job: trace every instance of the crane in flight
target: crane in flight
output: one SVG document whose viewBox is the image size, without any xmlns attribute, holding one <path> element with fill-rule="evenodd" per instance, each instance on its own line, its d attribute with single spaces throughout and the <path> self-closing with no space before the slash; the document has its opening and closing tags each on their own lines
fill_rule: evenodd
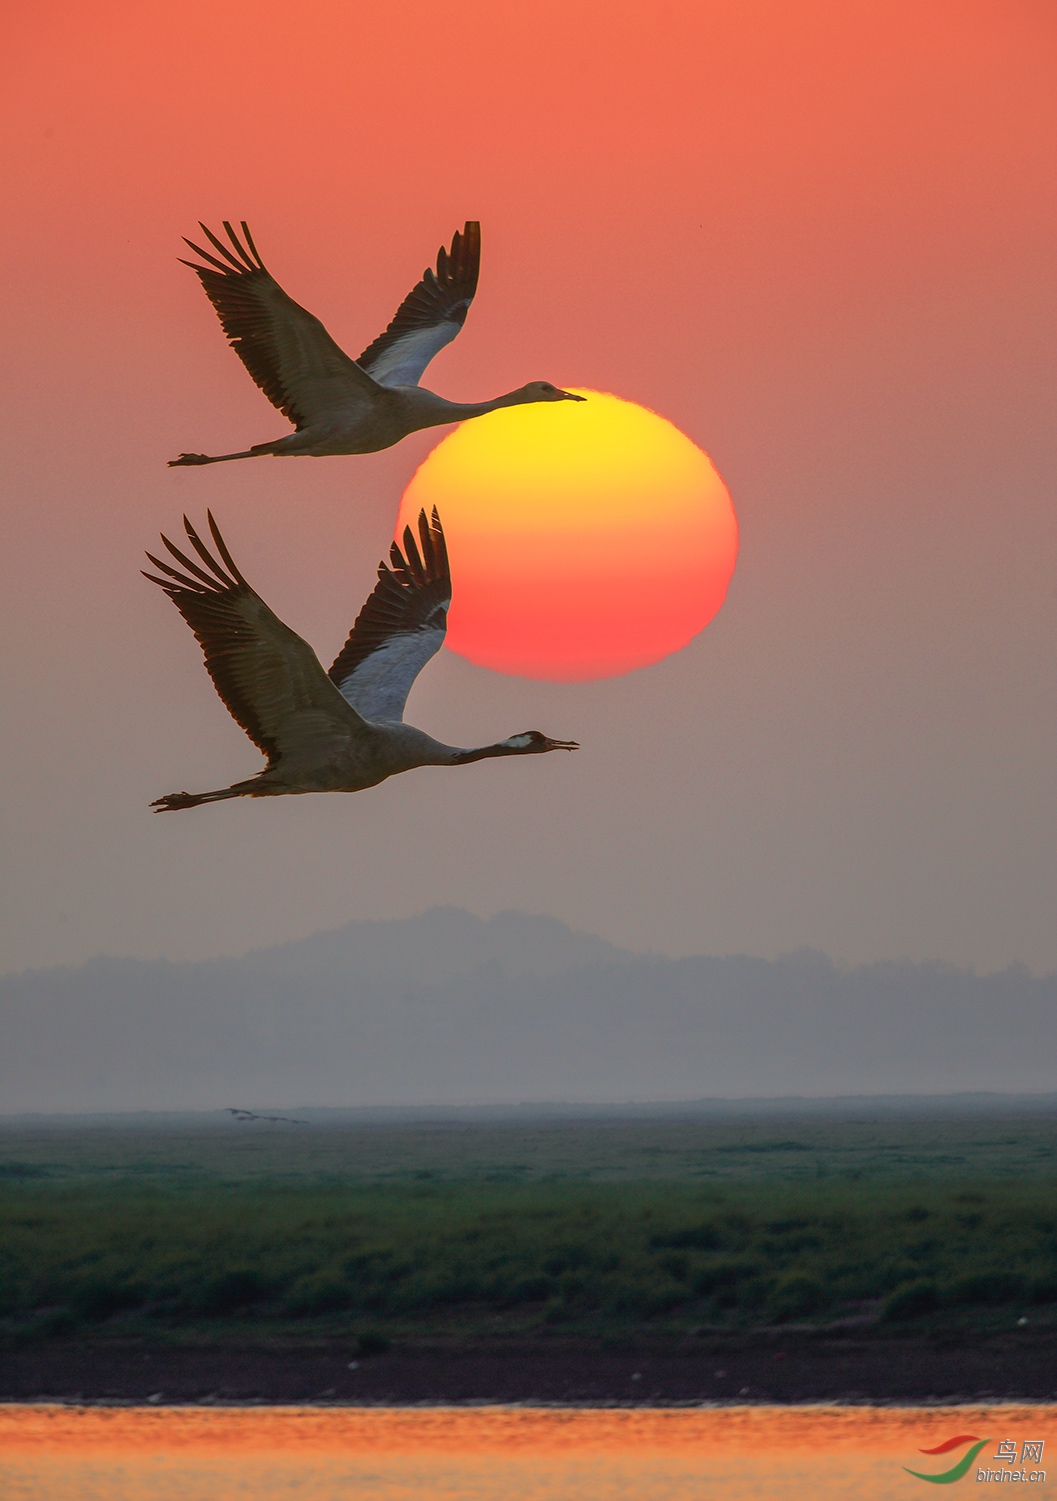
<svg viewBox="0 0 1057 1501">
<path fill-rule="evenodd" d="M 180 570 L 147 552 L 148 560 L 165 577 L 144 573 L 169 595 L 202 646 L 207 669 L 223 702 L 245 732 L 267 757 L 266 767 L 252 778 L 207 793 L 170 793 L 151 805 L 164 812 L 232 798 L 364 789 L 419 766 L 459 766 L 489 758 L 579 749 L 578 745 L 529 731 L 483 747 L 449 747 L 403 721 L 405 702 L 416 676 L 444 642 L 452 581 L 442 528 L 435 508 L 430 522 L 422 510 L 417 521 L 421 551 L 409 526 L 403 531 L 403 551 L 393 542 L 389 562 L 379 564 L 378 581 L 360 612 L 341 652 L 326 673 L 312 648 L 276 616 L 239 572 L 210 511 L 206 515 L 219 563 L 185 517 L 185 531 L 199 562 L 190 559 L 163 535 L 161 540 Z"/>
<path fill-rule="evenodd" d="M 261 1115 L 244 1109 L 232 1107 L 225 1107 L 225 1113 L 230 1113 L 239 1124 L 257 1121 L 263 1121 L 274 1124 L 283 1123 L 307 1125 L 308 1121 L 297 1118 L 289 1118 L 276 1115 Z"/>
<path fill-rule="evenodd" d="M 230 247 L 203 224 L 199 225 L 217 255 L 184 241 L 205 264 L 181 261 L 196 272 L 230 342 L 256 384 L 296 429 L 292 434 L 238 452 L 216 455 L 183 452 L 169 467 L 200 465 L 259 456 L 325 456 L 374 452 L 393 445 L 416 430 L 469 419 L 505 407 L 531 403 L 586 399 L 545 381 L 535 381 L 487 402 L 454 403 L 418 385 L 430 360 L 459 333 L 477 289 L 480 259 L 480 224 L 471 220 L 453 238 L 450 250 L 440 249 L 435 274 L 430 268 L 401 304 L 386 330 L 353 361 L 330 336 L 322 322 L 287 295 L 264 266 L 245 221 L 241 225 L 243 239 L 224 221 Z"/>
</svg>

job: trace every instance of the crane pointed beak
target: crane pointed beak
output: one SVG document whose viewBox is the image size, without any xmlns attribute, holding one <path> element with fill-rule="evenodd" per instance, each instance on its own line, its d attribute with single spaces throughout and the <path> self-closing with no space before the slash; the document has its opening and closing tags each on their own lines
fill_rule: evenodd
<svg viewBox="0 0 1057 1501">
<path fill-rule="evenodd" d="M 578 402 L 582 402 L 588 399 L 584 396 L 580 395 L 560 389 L 559 394 L 561 398 Z"/>
<path fill-rule="evenodd" d="M 548 738 L 546 750 L 564 749 L 570 751 L 581 749 L 579 743 L 575 742 L 566 742 L 554 740 Z"/>
</svg>

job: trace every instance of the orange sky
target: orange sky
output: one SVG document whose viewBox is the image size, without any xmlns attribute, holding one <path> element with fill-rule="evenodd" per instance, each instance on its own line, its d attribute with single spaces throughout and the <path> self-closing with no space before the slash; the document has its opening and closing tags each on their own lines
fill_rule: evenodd
<svg viewBox="0 0 1057 1501">
<path fill-rule="evenodd" d="M 1051 413 L 1055 11 L 1041 0 L 917 0 L 869 5 L 804 0 L 546 5 L 320 2 L 299 12 L 267 0 L 171 5 L 43 0 L 2 22 L 0 106 L 8 231 L 0 250 L 9 314 L 3 370 L 5 704 L 18 706 L 5 762 L 11 798 L 4 837 L 18 853 L 1 936 L 10 967 L 110 952 L 205 955 L 444 899 L 483 911 L 522 905 L 646 948 L 772 953 L 807 942 L 849 959 L 901 954 L 1053 967 L 1052 714 L 1042 693 L 1054 623 Z M 325 657 L 338 646 L 367 591 L 402 489 L 434 439 L 426 434 L 380 456 L 166 471 L 164 460 L 184 448 L 223 451 L 286 431 L 225 346 L 193 275 L 176 263 L 181 235 L 225 217 L 248 219 L 270 269 L 354 353 L 378 332 L 441 242 L 471 216 L 484 223 L 482 283 L 464 333 L 429 373 L 444 395 L 477 399 L 535 378 L 618 392 L 667 416 L 714 457 L 738 508 L 742 552 L 728 602 L 706 636 L 663 666 L 588 689 L 507 681 L 447 658 L 411 697 L 411 715 L 430 731 L 466 743 L 536 726 L 584 744 L 581 756 L 466 774 L 421 773 L 367 794 L 153 820 L 144 805 L 172 787 L 216 785 L 255 770 L 255 754 L 215 701 L 186 630 L 136 572 L 157 531 L 212 505 L 244 571 Z M 446 867 L 416 869 L 390 841 L 432 824 Z"/>
</svg>

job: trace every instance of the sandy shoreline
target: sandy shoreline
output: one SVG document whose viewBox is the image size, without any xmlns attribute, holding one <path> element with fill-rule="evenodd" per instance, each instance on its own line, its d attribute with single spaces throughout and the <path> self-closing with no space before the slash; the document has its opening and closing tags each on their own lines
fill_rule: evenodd
<svg viewBox="0 0 1057 1501">
<path fill-rule="evenodd" d="M 709 1402 L 881 1402 L 1057 1400 L 1057 1329 L 1047 1328 L 978 1336 L 860 1331 L 846 1335 L 795 1330 L 704 1336 L 675 1345 L 641 1343 L 621 1349 L 601 1348 L 598 1341 L 551 1338 L 398 1346 L 380 1355 L 358 1355 L 353 1340 L 280 1347 L 260 1345 L 164 1346 L 131 1341 L 47 1340 L 0 1353 L 0 1400 L 300 1403 L 324 1402 L 399 1405 L 470 1402 L 651 1405 Z"/>
</svg>

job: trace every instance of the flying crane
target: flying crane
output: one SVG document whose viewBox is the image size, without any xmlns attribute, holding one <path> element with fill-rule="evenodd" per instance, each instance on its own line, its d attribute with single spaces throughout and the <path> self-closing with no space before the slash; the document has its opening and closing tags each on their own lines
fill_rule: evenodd
<svg viewBox="0 0 1057 1501">
<path fill-rule="evenodd" d="M 498 409 L 524 404 L 586 399 L 544 381 L 536 381 L 486 402 L 454 403 L 418 385 L 431 359 L 459 333 L 477 289 L 480 259 L 480 224 L 471 220 L 453 238 L 450 250 L 439 249 L 436 272 L 428 269 L 400 306 L 387 328 L 355 361 L 346 356 L 320 321 L 286 294 L 264 266 L 245 221 L 241 224 L 243 239 L 224 221 L 230 248 L 202 223 L 201 227 L 217 255 L 184 241 L 205 264 L 182 261 L 196 272 L 230 342 L 256 384 L 296 429 L 291 435 L 220 456 L 186 452 L 168 463 L 173 467 L 209 464 L 258 456 L 325 456 L 373 452 L 392 446 L 414 431 L 476 417 Z"/>
<path fill-rule="evenodd" d="M 206 515 L 219 563 L 185 517 L 186 534 L 203 568 L 162 535 L 162 542 L 180 570 L 147 552 L 148 559 L 165 577 L 144 573 L 170 596 L 203 648 L 206 667 L 227 710 L 267 757 L 265 769 L 251 778 L 211 792 L 168 794 L 151 805 L 164 812 L 237 797 L 363 790 L 399 773 L 421 766 L 458 766 L 489 758 L 579 749 L 577 743 L 554 740 L 534 729 L 476 749 L 447 746 L 402 720 L 412 682 L 444 641 L 452 581 L 441 523 L 435 508 L 430 522 L 422 510 L 418 522 L 420 548 L 409 526 L 403 531 L 403 551 L 393 542 L 389 564 L 379 564 L 378 580 L 328 674 L 311 647 L 276 616 L 239 572 L 210 511 Z"/>
</svg>

